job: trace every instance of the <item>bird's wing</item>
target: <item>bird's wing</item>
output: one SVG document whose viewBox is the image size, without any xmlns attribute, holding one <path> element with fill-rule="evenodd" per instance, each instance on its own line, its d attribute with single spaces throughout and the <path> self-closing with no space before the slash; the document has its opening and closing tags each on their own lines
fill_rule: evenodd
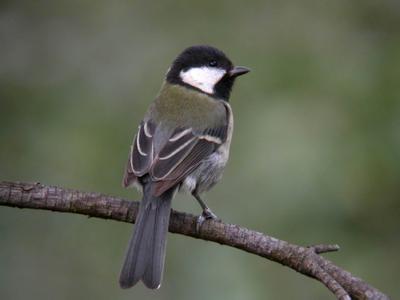
<svg viewBox="0 0 400 300">
<path fill-rule="evenodd" d="M 192 130 L 191 128 L 179 128 L 175 130 L 164 146 L 154 159 L 150 170 L 150 174 L 155 184 L 154 194 L 158 196 L 180 182 L 188 174 L 198 167 L 202 160 L 206 159 L 210 155 L 222 144 L 226 141 L 227 135 L 227 125 L 215 128 L 209 128 L 200 132 Z"/>
<path fill-rule="evenodd" d="M 150 120 L 141 122 L 132 146 L 124 176 L 123 185 L 126 187 L 133 185 L 137 180 L 137 178 L 149 173 L 154 184 L 154 194 L 158 196 L 180 182 L 188 174 L 197 168 L 200 163 L 210 155 L 222 144 L 226 141 L 228 132 L 228 115 L 219 127 L 209 128 L 199 131 L 188 128 L 176 128 L 168 138 L 159 151 L 155 153 L 153 137 L 158 126 Z"/>
<path fill-rule="evenodd" d="M 131 186 L 135 182 L 137 178 L 149 172 L 151 166 L 154 159 L 154 152 L 153 137 L 155 132 L 156 126 L 154 122 L 148 121 L 142 121 L 139 126 L 138 131 L 135 137 L 130 151 L 123 181 L 123 185 L 126 187 Z"/>
</svg>

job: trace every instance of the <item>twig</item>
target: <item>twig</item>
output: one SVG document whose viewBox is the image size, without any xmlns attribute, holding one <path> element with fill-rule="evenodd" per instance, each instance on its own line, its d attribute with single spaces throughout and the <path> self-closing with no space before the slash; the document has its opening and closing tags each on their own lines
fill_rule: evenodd
<svg viewBox="0 0 400 300">
<path fill-rule="evenodd" d="M 190 214 L 172 211 L 169 228 L 170 232 L 181 234 L 234 247 L 279 263 L 320 281 L 340 300 L 355 299 L 389 299 L 388 296 L 319 255 L 323 253 L 340 250 L 338 245 L 319 245 L 304 247 L 292 244 L 237 225 L 224 223 L 211 220 L 204 223 L 198 232 L 196 228 L 196 217 Z M 97 193 L 91 193 L 57 187 L 47 186 L 36 183 L 0 182 L 0 205 L 12 207 L 38 209 L 81 214 L 94 217 L 132 223 L 135 221 L 139 203 Z"/>
</svg>

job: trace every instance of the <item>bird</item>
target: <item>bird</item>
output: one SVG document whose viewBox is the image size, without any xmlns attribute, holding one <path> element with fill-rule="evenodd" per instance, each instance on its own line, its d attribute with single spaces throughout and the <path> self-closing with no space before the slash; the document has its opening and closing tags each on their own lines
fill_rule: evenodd
<svg viewBox="0 0 400 300">
<path fill-rule="evenodd" d="M 232 88 L 237 77 L 250 72 L 248 68 L 234 65 L 231 61 L 221 50 L 209 45 L 197 45 L 186 48 L 176 58 L 167 72 L 161 89 L 140 123 L 131 147 L 123 179 L 123 187 L 136 187 L 143 193 L 132 236 L 128 245 L 119 280 L 120 287 L 125 289 L 134 286 L 140 279 L 149 289 L 158 289 L 161 285 L 165 260 L 166 242 L 172 200 L 178 191 L 187 191 L 199 202 L 203 212 L 198 219 L 198 226 L 208 219 L 218 219 L 200 196 L 212 187 L 221 179 L 224 168 L 228 160 L 233 128 L 233 115 L 229 100 Z"/>
</svg>

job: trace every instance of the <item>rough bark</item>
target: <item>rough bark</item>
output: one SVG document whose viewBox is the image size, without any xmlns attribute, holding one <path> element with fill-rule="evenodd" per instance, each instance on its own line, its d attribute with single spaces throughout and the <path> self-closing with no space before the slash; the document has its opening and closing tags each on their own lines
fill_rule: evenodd
<svg viewBox="0 0 400 300">
<path fill-rule="evenodd" d="M 233 247 L 249 252 L 279 263 L 321 282 L 339 299 L 389 299 L 386 295 L 350 273 L 342 269 L 320 255 L 320 254 L 340 249 L 337 245 L 320 245 L 305 247 L 292 244 L 237 225 L 210 220 L 203 223 L 200 229 L 196 230 L 196 217 L 190 214 L 179 212 L 172 210 L 169 228 L 169 232 L 176 233 Z M 0 182 L 0 205 L 5 206 L 22 208 L 41 209 L 62 212 L 82 214 L 88 216 L 125 222 L 134 223 L 138 208 L 138 202 L 130 201 L 97 193 L 93 193 L 42 185 L 38 183 Z"/>
</svg>

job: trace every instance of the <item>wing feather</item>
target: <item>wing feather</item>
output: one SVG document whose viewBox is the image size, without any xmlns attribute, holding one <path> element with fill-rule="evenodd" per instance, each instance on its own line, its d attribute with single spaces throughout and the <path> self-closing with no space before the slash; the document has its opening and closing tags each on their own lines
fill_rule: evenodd
<svg viewBox="0 0 400 300">
<path fill-rule="evenodd" d="M 129 156 L 127 165 L 125 171 L 123 182 L 123 186 L 127 187 L 133 185 L 137 178 L 143 175 L 148 172 L 150 168 L 153 161 L 154 151 L 153 140 L 153 136 L 156 128 L 155 124 L 150 121 L 142 121 L 138 127 L 138 131 L 134 139 Z"/>
<path fill-rule="evenodd" d="M 158 154 L 155 160 L 151 169 L 152 180 L 158 181 L 162 180 L 172 172 L 190 152 L 197 143 L 197 137 L 193 134 L 192 130 L 184 129 L 178 128 L 180 129 L 176 129 L 167 142 Z"/>
<path fill-rule="evenodd" d="M 155 183 L 155 196 L 160 195 L 167 190 L 182 181 L 185 176 L 195 170 L 201 162 L 212 154 L 222 143 L 226 141 L 227 135 L 227 126 L 223 126 L 216 128 L 210 128 L 200 132 L 188 131 L 188 129 L 180 129 L 174 133 L 154 161 L 150 172 Z"/>
<path fill-rule="evenodd" d="M 200 131 L 196 131 L 189 128 L 177 128 L 169 136 L 159 151 L 155 154 L 153 137 L 159 129 L 151 120 L 140 123 L 139 128 L 134 140 L 125 173 L 123 184 L 126 186 L 130 186 L 142 176 L 149 173 L 155 183 L 154 195 L 158 196 L 182 181 L 185 177 L 196 169 L 202 161 L 208 158 L 221 145 L 227 140 L 228 130 L 228 122 L 221 126 Z"/>
<path fill-rule="evenodd" d="M 154 192 L 156 196 L 160 195 L 169 189 L 177 184 L 188 174 L 195 170 L 201 162 L 215 151 L 217 145 L 211 142 L 204 140 L 198 139 L 196 143 L 189 153 L 181 160 L 179 164 L 175 165 L 173 169 L 169 171 L 163 179 L 156 182 Z"/>
</svg>

